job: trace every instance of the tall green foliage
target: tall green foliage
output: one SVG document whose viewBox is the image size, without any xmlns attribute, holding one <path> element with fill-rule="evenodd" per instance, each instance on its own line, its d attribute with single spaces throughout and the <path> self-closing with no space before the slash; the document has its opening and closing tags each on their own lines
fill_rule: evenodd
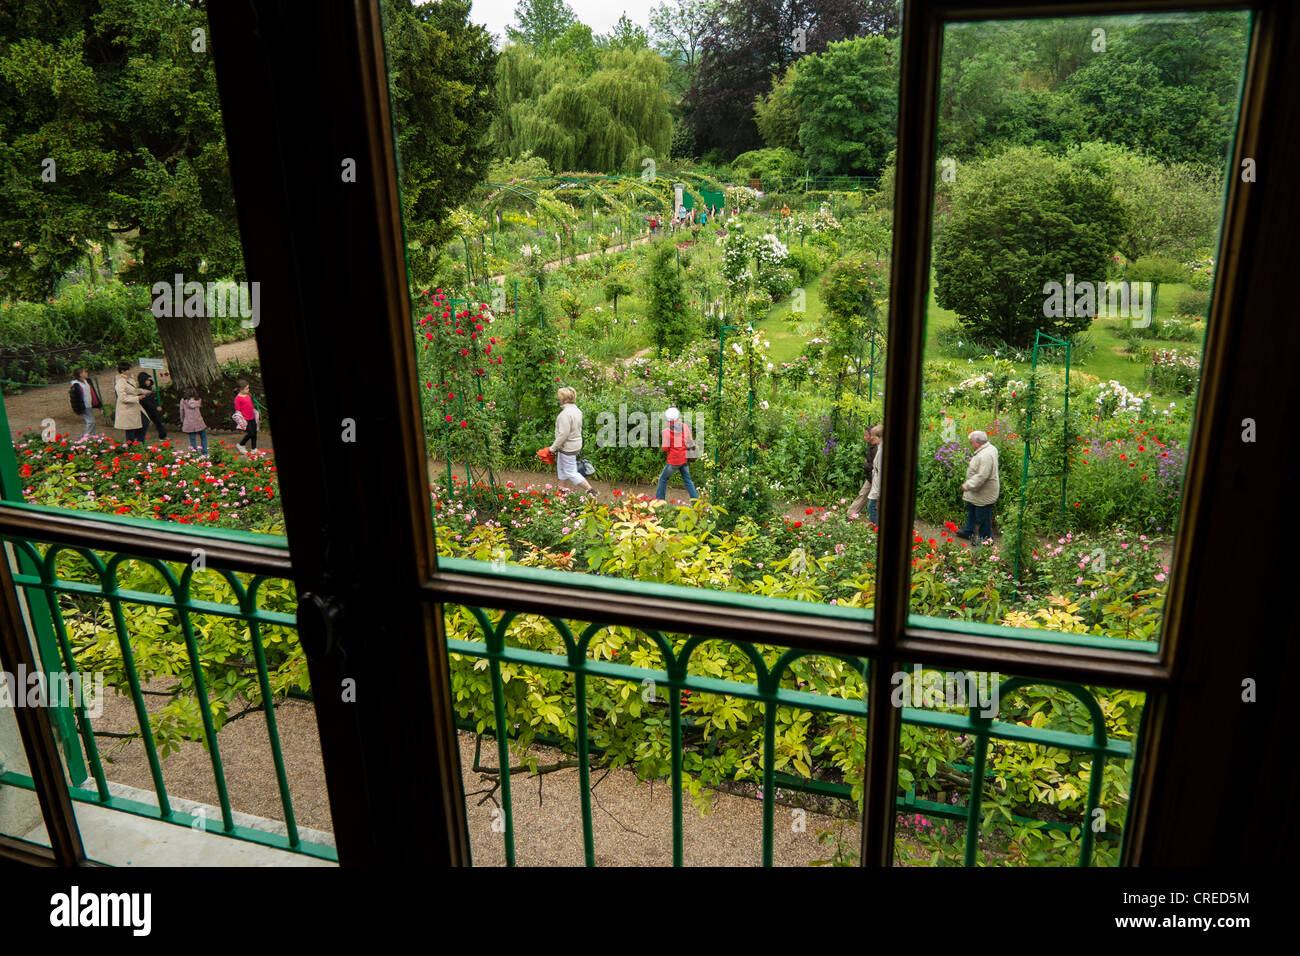
<svg viewBox="0 0 1300 956">
<path fill-rule="evenodd" d="M 693 335 L 687 309 L 686 292 L 676 261 L 676 250 L 673 244 L 665 241 L 658 244 L 650 254 L 647 276 L 647 318 L 653 331 L 654 344 L 659 349 L 677 349 L 688 343 Z"/>
<path fill-rule="evenodd" d="M 46 299 L 58 279 L 97 245 L 124 238 L 131 252 L 119 274 L 146 284 L 174 275 L 243 278 L 243 265 L 204 4 L 151 0 L 11 0 L 0 6 L 0 236 L 0 295 Z M 417 7 L 409 0 L 385 0 L 386 43 L 407 238 L 425 249 L 446 240 L 443 221 L 481 179 L 489 156 L 480 143 L 492 102 L 488 89 L 494 64 L 489 37 L 468 22 L 469 0 L 451 0 Z M 191 321 L 163 319 L 157 323 L 175 376 L 179 357 L 209 355 L 211 362 L 193 362 L 199 373 L 217 373 L 209 326 Z M 427 257 L 415 256 L 411 268 L 418 281 Z"/>
<path fill-rule="evenodd" d="M 1217 232 L 1222 203 L 1222 183 L 1220 175 L 1186 164 L 1164 164 L 1135 150 L 1108 143 L 1087 143 L 1078 148 L 1078 155 L 1100 164 L 1115 187 L 1116 198 L 1125 208 L 1127 225 L 1117 248 L 1130 261 L 1156 254 L 1185 259 L 1190 258 L 1196 250 L 1213 245 Z"/>
<path fill-rule="evenodd" d="M 799 130 L 802 120 L 799 104 L 793 93 L 793 84 L 798 68 L 798 62 L 787 67 L 785 73 L 766 95 L 756 98 L 754 106 L 754 120 L 765 144 L 771 149 L 799 150 Z"/>
<path fill-rule="evenodd" d="M 1062 87 L 1079 105 L 1085 137 L 1124 144 L 1144 151 L 1167 162 L 1189 162 L 1222 169 L 1227 160 L 1244 67 L 1247 44 L 1248 15 L 1243 12 L 1169 15 L 1156 19 L 1143 19 L 1108 34 L 1106 52 L 1095 54 L 1088 64 L 1071 75 Z"/>
<path fill-rule="evenodd" d="M 800 60 L 791 85 L 791 95 L 799 105 L 802 121 L 797 135 L 807 163 L 814 172 L 826 174 L 877 175 L 894 143 L 897 120 L 897 57 L 894 42 L 879 36 L 867 36 L 830 44 L 823 54 Z"/>
<path fill-rule="evenodd" d="M 385 0 L 385 34 L 390 93 L 400 169 L 400 191 L 407 244 L 416 250 L 437 250 L 452 237 L 449 213 L 484 179 L 491 156 L 485 147 L 486 133 L 495 104 L 491 91 L 496 56 L 485 28 L 469 23 L 470 0 L 452 0 L 416 6 L 409 0 Z M 434 263 L 429 254 L 411 256 L 411 280 L 420 285 L 431 284 Z"/>
<path fill-rule="evenodd" d="M 881 322 L 881 305 L 888 301 L 886 269 L 869 255 L 859 255 L 841 260 L 828 269 L 822 281 L 822 301 L 827 313 L 829 338 L 826 351 L 826 359 L 834 384 L 837 401 L 852 362 L 862 363 L 872 334 L 879 330 Z M 838 407 L 834 414 L 838 420 Z"/>
<path fill-rule="evenodd" d="M 570 6 L 562 0 L 519 0 L 515 8 L 516 25 L 507 28 L 507 35 L 512 42 L 532 45 L 543 48 L 557 40 L 571 27 L 577 23 L 576 15 Z"/>
<path fill-rule="evenodd" d="M 670 3 L 664 2 L 651 10 L 649 19 L 653 48 L 667 59 L 670 65 L 669 91 L 674 100 L 680 100 L 695 79 L 704 37 L 718 0 L 674 0 Z"/>
<path fill-rule="evenodd" d="M 0 7 L 0 235 L 0 293 L 45 299 L 61 273 L 86 255 L 91 241 L 107 246 L 115 235 L 129 238 L 136 264 L 127 263 L 126 275 L 145 281 L 179 272 L 198 275 L 202 262 L 213 276 L 239 276 L 243 270 L 214 73 L 207 49 L 195 50 L 194 30 L 206 31 L 207 19 L 202 6 L 155 0 L 73 0 L 55 5 L 33 0 L 15 0 Z"/>
<path fill-rule="evenodd" d="M 492 126 L 492 139 L 500 153 L 511 158 L 529 150 L 546 160 L 553 169 L 614 172 L 640 168 L 640 159 L 646 156 L 666 158 L 672 133 L 672 122 L 664 87 L 668 68 L 660 56 L 648 50 L 611 50 L 598 54 L 596 69 L 587 76 L 573 59 L 542 55 L 524 46 L 510 46 L 502 52 L 497 70 L 496 93 L 500 111 Z"/>
<path fill-rule="evenodd" d="M 1081 156 L 1069 163 L 1038 148 L 1016 147 L 989 161 L 965 166 L 953 189 L 951 216 L 935 237 L 936 303 L 957 313 L 960 322 L 976 339 L 1001 340 L 1020 346 L 1031 345 L 1037 328 L 1065 338 L 1088 327 L 1089 316 L 1044 316 L 1044 287 L 1047 282 L 1065 283 L 1068 273 L 1080 280 L 1105 280 L 1110 259 L 1125 229 L 1125 213 L 1103 168 Z"/>
<path fill-rule="evenodd" d="M 705 30 L 701 46 L 699 67 L 684 101 L 698 146 L 703 150 L 718 149 L 728 158 L 763 145 L 753 114 L 755 99 L 768 93 L 777 77 L 799 57 L 823 51 L 829 43 L 855 36 L 864 30 L 886 32 L 896 27 L 897 19 L 891 4 L 877 0 L 720 0 Z"/>
<path fill-rule="evenodd" d="M 1166 163 L 1189 163 L 1221 168 L 1225 160 L 1247 48 L 1247 15 L 1233 12 L 1138 17 L 955 24 L 945 30 L 940 96 L 940 154 L 965 159 L 994 154 L 1011 145 L 1050 144 L 1062 148 L 1096 139 L 1136 149 Z"/>
<path fill-rule="evenodd" d="M 646 30 L 633 22 L 623 12 L 609 34 L 600 39 L 601 45 L 608 49 L 618 49 L 634 51 L 650 48 L 650 39 Z"/>
</svg>

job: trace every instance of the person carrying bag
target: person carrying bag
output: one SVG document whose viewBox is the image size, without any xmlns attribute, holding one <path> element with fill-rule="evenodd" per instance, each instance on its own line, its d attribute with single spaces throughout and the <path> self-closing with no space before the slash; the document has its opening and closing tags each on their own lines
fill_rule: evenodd
<svg viewBox="0 0 1300 956">
<path fill-rule="evenodd" d="M 659 478 L 655 497 L 659 500 L 665 500 L 668 481 L 674 472 L 680 473 L 692 503 L 699 497 L 691 478 L 687 462 L 694 450 L 694 457 L 698 457 L 699 451 L 688 427 L 681 420 L 680 411 L 675 407 L 670 407 L 664 412 L 665 427 L 661 436 L 661 446 L 667 449 L 667 463 Z"/>
</svg>

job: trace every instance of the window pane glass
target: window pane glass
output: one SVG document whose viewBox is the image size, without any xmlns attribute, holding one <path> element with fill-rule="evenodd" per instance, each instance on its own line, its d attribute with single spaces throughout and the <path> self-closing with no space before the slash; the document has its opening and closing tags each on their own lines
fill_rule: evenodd
<svg viewBox="0 0 1300 956">
<path fill-rule="evenodd" d="M 88 857 L 116 865 L 332 865 L 336 855 L 308 672 L 295 627 L 296 599 L 291 581 L 216 570 L 198 557 L 198 567 L 31 542 L 11 543 L 11 565 L 24 600 L 29 632 L 46 678 L 27 678 L 25 687 L 45 686 L 41 701 L 48 706 Z M 22 752 L 19 747 L 0 775 L 0 809 L 15 802 Z M 8 745 L 4 721 L 12 722 L 8 710 L 0 707 L 0 752 Z"/>
<path fill-rule="evenodd" d="M 881 447 L 867 440 L 867 429 L 882 422 L 892 168 L 897 104 L 897 15 L 865 16 L 850 8 L 805 24 L 800 5 L 775 7 L 761 24 L 725 4 L 712 16 L 620 21 L 601 4 L 578 2 L 575 23 L 555 34 L 534 23 L 489 22 L 496 39 L 485 37 L 469 4 L 385 5 L 385 33 L 413 307 L 412 321 L 440 554 L 869 609 L 874 591 L 876 541 L 870 469 Z"/>
<path fill-rule="evenodd" d="M 1010 679 L 997 673 L 944 671 L 912 665 L 893 674 L 891 705 L 903 707 L 894 857 L 897 865 L 1077 866 L 1084 851 L 1090 866 L 1119 865 L 1133 771 L 1133 756 L 1146 695 L 1140 692 Z M 1092 750 L 1103 747 L 1101 759 Z"/>
<path fill-rule="evenodd" d="M 0 380 L 4 401 L 0 421 L 8 431 L 0 451 L 0 489 L 7 500 L 215 527 L 278 532 L 282 529 L 270 433 L 269 401 L 263 391 L 253 330 L 259 322 L 260 286 L 245 275 L 204 6 L 154 0 L 104 11 L 94 4 L 55 5 L 19 1 L 0 9 L 0 170 L 7 185 L 0 193 Z M 241 431 L 232 415 L 241 409 L 251 423 Z M 248 393 L 239 399 L 239 379 L 248 381 Z"/>
<path fill-rule="evenodd" d="M 932 258 L 912 575 L 914 620 L 1026 628 L 1131 642 L 1153 649 L 1159 636 L 1192 426 L 1250 24 L 1248 13 L 1237 12 L 951 24 L 944 34 Z"/>
<path fill-rule="evenodd" d="M 683 865 L 761 865 L 768 847 L 773 865 L 852 864 L 860 844 L 861 789 L 866 747 L 866 661 L 790 653 L 773 646 L 690 639 L 684 634 L 651 634 L 621 627 L 448 605 L 444 611 L 472 856 L 476 865 L 502 865 L 508 860 L 530 865 L 672 865 L 678 844 Z M 772 719 L 772 747 L 765 742 L 765 719 Z M 680 792 L 681 818 L 674 820 L 673 799 Z M 581 652 L 579 669 L 570 668 L 571 652 Z"/>
</svg>

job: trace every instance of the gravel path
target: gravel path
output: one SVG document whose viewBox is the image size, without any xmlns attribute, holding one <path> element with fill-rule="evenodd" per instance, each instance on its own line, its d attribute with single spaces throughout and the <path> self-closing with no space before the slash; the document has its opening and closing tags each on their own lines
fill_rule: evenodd
<svg viewBox="0 0 1300 956">
<path fill-rule="evenodd" d="M 48 418 L 53 418 L 60 433 L 69 432 L 79 436 L 84 428 L 80 416 L 72 412 L 69 403 L 67 382 L 54 385 L 32 388 L 19 394 L 5 395 L 3 399 L 12 437 L 24 431 L 40 430 L 42 421 Z M 258 358 L 256 340 L 252 338 L 215 346 L 218 365 L 234 360 L 252 362 Z M 97 379 L 100 392 L 106 402 L 111 399 L 116 370 L 110 368 L 90 372 L 91 380 Z M 100 430 L 121 439 L 122 434 L 112 427 L 111 420 L 106 422 L 101 412 L 98 422 Z M 271 448 L 269 429 L 259 432 L 259 448 Z M 215 436 L 239 435 L 233 430 L 224 431 L 209 427 L 209 441 Z M 151 438 L 157 432 L 150 428 Z"/>
</svg>

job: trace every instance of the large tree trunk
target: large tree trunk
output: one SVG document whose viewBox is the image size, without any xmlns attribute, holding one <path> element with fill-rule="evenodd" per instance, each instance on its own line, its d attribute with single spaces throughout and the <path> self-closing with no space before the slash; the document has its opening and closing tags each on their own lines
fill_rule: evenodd
<svg viewBox="0 0 1300 956">
<path fill-rule="evenodd" d="M 178 388 L 194 387 L 200 388 L 209 384 L 221 376 L 210 326 L 205 319 L 194 317 L 155 317 L 159 331 L 172 382 Z"/>
</svg>

